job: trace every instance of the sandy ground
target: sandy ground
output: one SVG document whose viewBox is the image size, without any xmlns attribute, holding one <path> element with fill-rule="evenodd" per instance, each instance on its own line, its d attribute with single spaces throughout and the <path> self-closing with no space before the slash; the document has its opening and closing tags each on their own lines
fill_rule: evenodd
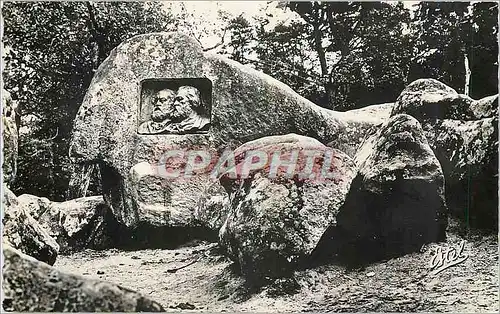
<svg viewBox="0 0 500 314">
<path fill-rule="evenodd" d="M 342 266 L 327 265 L 296 272 L 293 280 L 282 280 L 261 289 L 250 289 L 234 269 L 234 265 L 224 257 L 215 243 L 198 242 L 173 250 L 152 250 L 126 251 L 116 250 L 96 251 L 88 250 L 67 256 L 60 256 L 54 266 L 64 271 L 109 281 L 135 290 L 159 302 L 169 311 L 217 311 L 288 312 L 307 311 L 322 312 L 326 311 L 345 312 L 389 311 L 436 312 L 498 312 L 499 307 L 498 250 L 498 236 L 477 236 L 466 240 L 462 256 L 467 256 L 466 260 L 437 274 L 431 272 L 431 259 L 439 248 L 459 248 L 463 239 L 456 235 L 449 233 L 447 243 L 424 245 L 421 252 L 377 263 L 361 269 L 349 270 Z M 285 287 L 290 293 L 283 293 Z"/>
</svg>

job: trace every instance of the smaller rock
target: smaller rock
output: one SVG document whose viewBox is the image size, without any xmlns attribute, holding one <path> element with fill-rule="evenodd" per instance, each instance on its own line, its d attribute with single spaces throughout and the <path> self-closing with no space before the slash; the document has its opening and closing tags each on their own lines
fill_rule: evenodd
<svg viewBox="0 0 500 314">
<path fill-rule="evenodd" d="M 53 202 L 45 198 L 27 194 L 23 194 L 18 199 L 20 206 L 33 215 L 43 228 L 56 240 L 60 247 L 61 253 L 66 253 L 79 250 L 86 248 L 97 249 L 104 249 L 114 246 L 114 239 L 117 235 L 117 224 L 110 210 L 105 203 L 102 196 L 85 197 L 63 202 Z"/>
<path fill-rule="evenodd" d="M 189 310 L 193 310 L 196 309 L 196 306 L 187 302 L 185 303 L 180 303 L 174 306 L 170 306 L 170 308 L 175 309 Z"/>
<path fill-rule="evenodd" d="M 471 109 L 477 119 L 489 118 L 493 118 L 498 116 L 498 95 L 494 95 L 492 96 L 486 97 L 476 101 L 471 105 Z"/>
<path fill-rule="evenodd" d="M 131 290 L 107 282 L 89 279 L 75 275 L 67 274 L 27 256 L 18 251 L 5 245 L 3 251 L 4 257 L 3 288 L 4 296 L 3 307 L 4 311 L 27 312 L 136 312 L 140 311 L 151 312 L 163 312 L 164 310 L 161 305 Z"/>
<path fill-rule="evenodd" d="M 270 136 L 246 143 L 235 150 L 236 169 L 240 169 L 234 177 L 224 175 L 219 179 L 229 195 L 231 207 L 228 217 L 220 230 L 220 243 L 227 251 L 229 256 L 237 262 L 246 280 L 252 284 L 260 285 L 274 279 L 290 275 L 295 269 L 309 258 L 321 237 L 330 224 L 334 223 L 339 208 L 343 202 L 354 173 L 354 162 L 344 153 L 327 147 L 314 139 L 293 134 L 282 136 Z M 267 157 L 269 161 L 264 163 L 265 156 L 289 156 L 299 151 L 293 176 L 288 174 L 288 168 L 276 166 L 271 157 Z M 259 152 L 263 159 L 258 161 L 264 167 L 251 170 L 246 177 L 245 170 L 245 160 L 254 160 L 255 152 Z M 321 177 L 319 169 L 334 169 L 332 177 Z M 315 156 L 311 152 L 318 153 L 321 157 L 313 158 L 307 169 L 304 157 L 306 155 Z M 326 157 L 328 152 L 332 154 L 330 158 Z M 269 175 L 273 169 L 275 175 Z M 319 170 L 316 174 L 312 169 Z"/>
<path fill-rule="evenodd" d="M 16 196 L 4 185 L 4 202 L 3 233 L 2 238 L 4 242 L 26 254 L 51 265 L 54 264 L 60 248 L 56 242 L 24 208 L 20 206 Z"/>
<path fill-rule="evenodd" d="M 225 300 L 229 298 L 229 295 L 227 294 L 225 294 L 217 298 L 217 301 L 220 301 Z"/>
<path fill-rule="evenodd" d="M 200 224 L 216 234 L 217 234 L 227 218 L 230 210 L 230 203 L 229 196 L 222 186 L 219 182 L 215 182 L 208 187 L 201 197 L 198 205 L 194 213 L 195 219 L 199 221 Z"/>
</svg>

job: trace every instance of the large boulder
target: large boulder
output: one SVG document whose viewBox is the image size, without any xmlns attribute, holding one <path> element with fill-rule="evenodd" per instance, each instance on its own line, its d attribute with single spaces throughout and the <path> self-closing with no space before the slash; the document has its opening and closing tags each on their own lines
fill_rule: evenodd
<svg viewBox="0 0 500 314">
<path fill-rule="evenodd" d="M 447 223 L 447 211 L 444 194 L 444 179 L 440 164 L 429 146 L 419 122 L 408 115 L 395 115 L 376 134 L 368 139 L 356 156 L 355 161 L 358 167 L 358 172 L 353 180 L 348 194 L 338 213 L 336 225 L 332 225 L 324 235 L 315 253 L 322 258 L 337 254 L 339 259 L 349 262 L 362 263 L 399 255 L 419 250 L 424 243 L 444 240 Z"/>
<path fill-rule="evenodd" d="M 333 142 L 333 147 L 340 147 L 340 142 L 361 142 L 343 133 L 344 123 L 330 111 L 322 108 L 301 97 L 286 85 L 258 71 L 218 55 L 203 52 L 196 40 L 177 33 L 153 33 L 134 37 L 120 44 L 100 66 L 92 81 L 75 120 L 70 152 L 75 162 L 81 165 L 97 162 L 101 168 L 103 192 L 106 201 L 120 222 L 132 228 L 142 222 L 157 226 L 188 226 L 194 223 L 193 212 L 209 182 L 206 177 L 198 176 L 185 180 L 169 180 L 155 175 L 155 168 L 166 152 L 178 149 L 186 151 L 192 149 L 221 151 L 264 136 L 286 134 L 292 132 L 313 137 L 324 143 Z M 141 89 L 155 84 L 200 84 L 200 91 L 205 91 L 211 119 L 210 126 L 205 133 L 189 134 L 143 134 L 150 126 L 143 128 L 145 107 L 140 105 Z"/>
<path fill-rule="evenodd" d="M 103 249 L 113 247 L 116 241 L 117 225 L 112 214 L 104 201 L 102 196 L 85 197 L 63 202 L 52 202 L 46 198 L 34 196 L 29 194 L 23 194 L 18 197 L 18 204 L 35 218 L 42 228 L 46 230 L 50 236 L 56 240 L 60 247 L 60 253 L 67 253 L 85 248 L 98 249 Z"/>
<path fill-rule="evenodd" d="M 165 311 L 161 305 L 133 291 L 114 284 L 82 277 L 61 272 L 56 269 L 27 256 L 16 250 L 5 246 L 3 252 L 4 259 L 3 276 L 3 310 L 19 312 L 143 312 L 161 312 Z"/>
<path fill-rule="evenodd" d="M 402 92 L 396 102 L 392 111 L 391 116 L 399 114 L 407 114 L 412 116 L 421 122 L 427 119 L 448 119 L 471 120 L 476 119 L 471 107 L 476 101 L 467 96 L 459 94 L 452 88 L 434 79 L 419 79 L 408 85 Z"/>
<path fill-rule="evenodd" d="M 16 103 L 12 99 L 10 94 L 7 90 L 2 90 L 2 127 L 3 145 L 2 149 L 3 155 L 3 162 L 2 166 L 4 182 L 10 187 L 16 176 L 17 170 L 18 144 L 18 137 L 19 120 Z"/>
<path fill-rule="evenodd" d="M 265 280 L 288 275 L 300 265 L 307 261 L 327 227 L 335 221 L 338 210 L 343 202 L 354 173 L 354 164 L 351 158 L 337 150 L 328 148 L 315 139 L 292 134 L 284 136 L 267 137 L 244 144 L 235 151 L 236 171 L 232 176 L 230 171 L 219 179 L 230 196 L 231 208 L 228 216 L 220 232 L 220 242 L 227 250 L 231 258 L 237 262 L 243 274 L 249 282 L 261 282 Z M 293 160 L 291 168 L 276 162 L 278 158 L 282 160 Z M 322 170 L 328 171 L 329 176 L 325 175 Z"/>
<path fill-rule="evenodd" d="M 53 238 L 40 225 L 28 212 L 25 208 L 19 205 L 17 197 L 4 185 L 3 204 L 3 231 L 2 238 L 3 242 L 13 247 L 18 249 L 24 253 L 51 265 L 54 264 L 59 251 L 59 246 Z"/>
<path fill-rule="evenodd" d="M 420 79 L 410 84 L 400 95 L 391 114 L 394 115 L 404 113 L 411 115 L 421 122 L 426 137 L 441 165 L 444 173 L 446 186 L 446 199 L 451 213 L 460 218 L 466 227 L 477 227 L 491 229 L 497 229 L 498 204 L 498 94 L 478 100 L 474 100 L 464 95 L 457 94 L 455 90 L 436 80 L 430 79 Z"/>
<path fill-rule="evenodd" d="M 431 147 L 434 151 L 442 166 L 446 181 L 446 199 L 451 212 L 463 222 L 466 227 L 476 227 L 495 230 L 498 226 L 498 117 L 493 118 L 486 118 L 474 121 L 465 121 L 445 119 L 432 121 L 423 125 L 425 133 Z"/>
</svg>

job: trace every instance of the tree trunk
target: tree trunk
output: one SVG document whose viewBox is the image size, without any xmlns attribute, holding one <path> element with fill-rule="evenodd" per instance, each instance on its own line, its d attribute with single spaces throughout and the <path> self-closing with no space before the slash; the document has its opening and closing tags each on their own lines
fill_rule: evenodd
<svg viewBox="0 0 500 314">
<path fill-rule="evenodd" d="M 319 58 L 320 64 L 323 83 L 327 100 L 328 106 L 333 106 L 332 101 L 332 97 L 330 89 L 331 88 L 328 77 L 328 71 L 325 52 L 322 46 L 322 41 L 321 32 L 319 29 L 319 23 L 315 23 L 313 26 L 314 30 L 314 46 Z"/>
<path fill-rule="evenodd" d="M 465 81 L 464 94 L 467 96 L 469 96 L 470 90 L 470 82 L 471 72 L 469 62 L 469 60 L 466 53 L 464 55 L 465 77 Z"/>
</svg>

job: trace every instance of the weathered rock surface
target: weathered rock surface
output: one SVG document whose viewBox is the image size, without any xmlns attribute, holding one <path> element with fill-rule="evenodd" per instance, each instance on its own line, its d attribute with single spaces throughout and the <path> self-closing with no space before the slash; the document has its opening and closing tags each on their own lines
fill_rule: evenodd
<svg viewBox="0 0 500 314">
<path fill-rule="evenodd" d="M 486 97 L 479 100 L 475 100 L 463 94 L 459 94 L 452 88 L 434 79 L 419 79 L 408 85 L 399 96 L 390 115 L 403 114 L 407 114 L 413 116 L 422 123 L 427 120 L 440 119 L 448 119 L 468 121 L 486 118 L 492 118 L 498 116 L 498 95 Z"/>
<path fill-rule="evenodd" d="M 486 97 L 476 101 L 471 105 L 471 109 L 477 119 L 489 118 L 498 117 L 498 95 L 494 95 L 492 96 Z"/>
<path fill-rule="evenodd" d="M 79 276 L 63 273 L 54 268 L 42 263 L 25 255 L 18 251 L 8 247 L 3 247 L 4 258 L 3 279 L 3 307 L 4 311 L 27 312 L 136 312 L 140 311 L 151 312 L 157 312 L 164 311 L 161 305 L 148 299 L 134 291 L 106 282 L 88 279 Z"/>
<path fill-rule="evenodd" d="M 199 205 L 196 207 L 194 215 L 196 220 L 203 226 L 217 234 L 226 220 L 231 208 L 230 203 L 229 195 L 218 181 L 207 187 L 207 190 L 203 194 L 200 199 Z"/>
<path fill-rule="evenodd" d="M 133 167 L 124 181 L 123 188 L 123 198 L 127 197 L 131 201 L 133 206 L 137 208 L 137 212 L 132 213 L 133 220 L 151 225 L 157 227 L 167 226 L 172 227 L 191 227 L 195 225 L 194 211 L 206 187 L 211 185 L 212 181 L 209 176 L 209 172 L 197 172 L 189 178 L 184 178 L 182 174 L 176 178 L 162 178 L 160 172 L 156 165 L 145 162 L 141 162 Z M 172 148 L 169 150 L 177 150 L 185 152 L 186 159 L 191 147 L 186 142 L 185 147 L 178 147 Z M 118 219 L 129 219 L 122 213 L 118 211 Z M 185 168 L 186 163 L 183 159 L 180 163 L 180 168 Z M 108 178 L 103 178 L 104 186 L 108 186 Z M 212 157 L 217 155 L 216 150 L 211 150 Z M 117 206 L 115 201 L 112 205 Z"/>
<path fill-rule="evenodd" d="M 134 37 L 120 44 L 101 65 L 92 81 L 75 121 L 71 152 L 76 163 L 100 162 L 103 181 L 104 197 L 121 223 L 134 227 L 140 222 L 165 225 L 192 224 L 193 212 L 205 187 L 206 181 L 176 186 L 172 180 L 149 180 L 134 182 L 130 175 L 131 169 L 141 163 L 147 163 L 154 166 L 165 151 L 177 148 L 188 149 L 195 147 L 222 150 L 227 147 L 235 147 L 245 142 L 265 136 L 285 134 L 293 132 L 319 139 L 323 143 L 352 141 L 353 139 L 339 131 L 344 129 L 343 123 L 328 110 L 320 108 L 297 94 L 287 86 L 262 73 L 217 55 L 204 52 L 195 40 L 177 33 L 154 33 Z M 207 134 L 165 135 L 138 135 L 139 87 L 142 80 L 155 78 L 208 78 L 212 85 L 212 100 L 211 127 Z M 150 196 L 138 199 L 137 191 L 148 189 L 167 193 L 163 195 L 150 194 Z"/>
<path fill-rule="evenodd" d="M 471 108 L 475 101 L 467 96 L 459 94 L 452 88 L 434 79 L 419 79 L 408 85 L 402 92 L 398 98 L 392 111 L 391 116 L 399 114 L 407 114 L 412 116 L 421 122 L 427 119 L 446 119 L 469 120 L 475 120 L 476 118 Z"/>
<path fill-rule="evenodd" d="M 377 132 L 382 125 L 388 120 L 394 107 L 394 103 L 387 103 L 385 104 L 380 104 L 367 106 L 363 108 L 351 110 L 343 112 L 332 112 L 333 115 L 345 123 L 345 128 L 341 131 L 345 136 L 349 140 L 340 142 L 336 140 L 326 144 L 327 146 L 338 149 L 344 152 L 353 159 L 357 151 L 366 139 Z"/>
<path fill-rule="evenodd" d="M 48 233 L 52 237 L 56 240 L 60 247 L 60 252 L 65 253 L 86 248 L 99 249 L 103 249 L 111 247 L 115 244 L 113 239 L 116 228 L 116 223 L 112 214 L 104 201 L 102 196 L 96 196 L 80 198 L 63 202 L 52 202 L 46 198 L 34 196 L 29 194 L 24 194 L 18 197 L 19 206 L 31 214 L 37 221 Z"/>
<path fill-rule="evenodd" d="M 473 100 L 466 96 L 457 94 L 453 89 L 438 81 L 431 79 L 421 79 L 410 84 L 400 95 L 391 114 L 406 113 L 411 115 L 421 122 L 430 146 L 441 164 L 445 176 L 446 188 L 446 199 L 451 212 L 460 218 L 468 226 L 497 229 L 498 204 L 498 94 L 478 100 Z"/>
<path fill-rule="evenodd" d="M 52 201 L 45 197 L 40 197 L 29 194 L 23 194 L 17 197 L 18 204 L 26 210 L 33 218 L 37 220 L 48 210 L 49 210 L 52 205 Z"/>
<path fill-rule="evenodd" d="M 442 166 L 446 181 L 446 198 L 451 212 L 462 220 L 468 226 L 493 229 L 498 228 L 498 118 L 487 118 L 475 121 L 445 120 L 436 120 L 423 125 L 425 132 L 430 144 Z"/>
<path fill-rule="evenodd" d="M 2 125 L 3 145 L 2 149 L 3 155 L 3 162 L 2 166 L 4 181 L 8 186 L 13 182 L 16 176 L 17 170 L 18 144 L 18 116 L 16 104 L 12 99 L 9 92 L 5 90 L 2 90 Z"/>
<path fill-rule="evenodd" d="M 343 202 L 354 173 L 354 163 L 347 155 L 337 150 L 330 149 L 316 140 L 298 135 L 292 135 L 267 137 L 244 144 L 235 151 L 236 158 L 237 177 L 222 176 L 220 180 L 230 195 L 231 210 L 225 223 L 220 232 L 220 241 L 226 247 L 229 254 L 239 265 L 242 273 L 248 280 L 256 282 L 289 274 L 308 258 L 329 224 L 334 223 L 339 208 Z M 251 170 L 248 177 L 244 176 L 242 156 L 247 157 L 256 150 L 268 153 L 279 152 L 283 161 L 291 156 L 293 151 L 300 151 L 297 165 L 306 165 L 300 161 L 305 155 L 305 151 L 332 152 L 332 159 L 328 162 L 326 157 L 315 159 L 313 169 L 321 169 L 325 163 L 336 174 L 330 178 L 323 179 L 300 175 L 308 172 L 298 166 L 291 175 L 287 175 L 287 168 L 279 168 L 275 177 L 269 176 L 269 172 L 272 167 L 270 161 L 260 169 Z"/>
<path fill-rule="evenodd" d="M 28 212 L 24 207 L 18 205 L 17 197 L 4 185 L 3 206 L 4 210 L 3 221 L 3 232 L 2 237 L 3 243 L 6 243 L 13 247 L 18 249 L 24 253 L 51 265 L 54 264 L 59 251 L 59 246 L 53 238 L 40 225 Z"/>
<path fill-rule="evenodd" d="M 315 253 L 320 255 L 333 251 L 341 259 L 351 262 L 366 262 L 416 251 L 425 243 L 444 240 L 447 223 L 447 212 L 444 194 L 444 179 L 440 164 L 428 144 L 419 122 L 408 115 L 395 115 L 376 134 L 368 140 L 358 152 L 355 161 L 359 169 L 352 183 L 344 204 L 341 207 L 337 216 L 337 224 L 331 226 L 322 239 Z"/>
</svg>

